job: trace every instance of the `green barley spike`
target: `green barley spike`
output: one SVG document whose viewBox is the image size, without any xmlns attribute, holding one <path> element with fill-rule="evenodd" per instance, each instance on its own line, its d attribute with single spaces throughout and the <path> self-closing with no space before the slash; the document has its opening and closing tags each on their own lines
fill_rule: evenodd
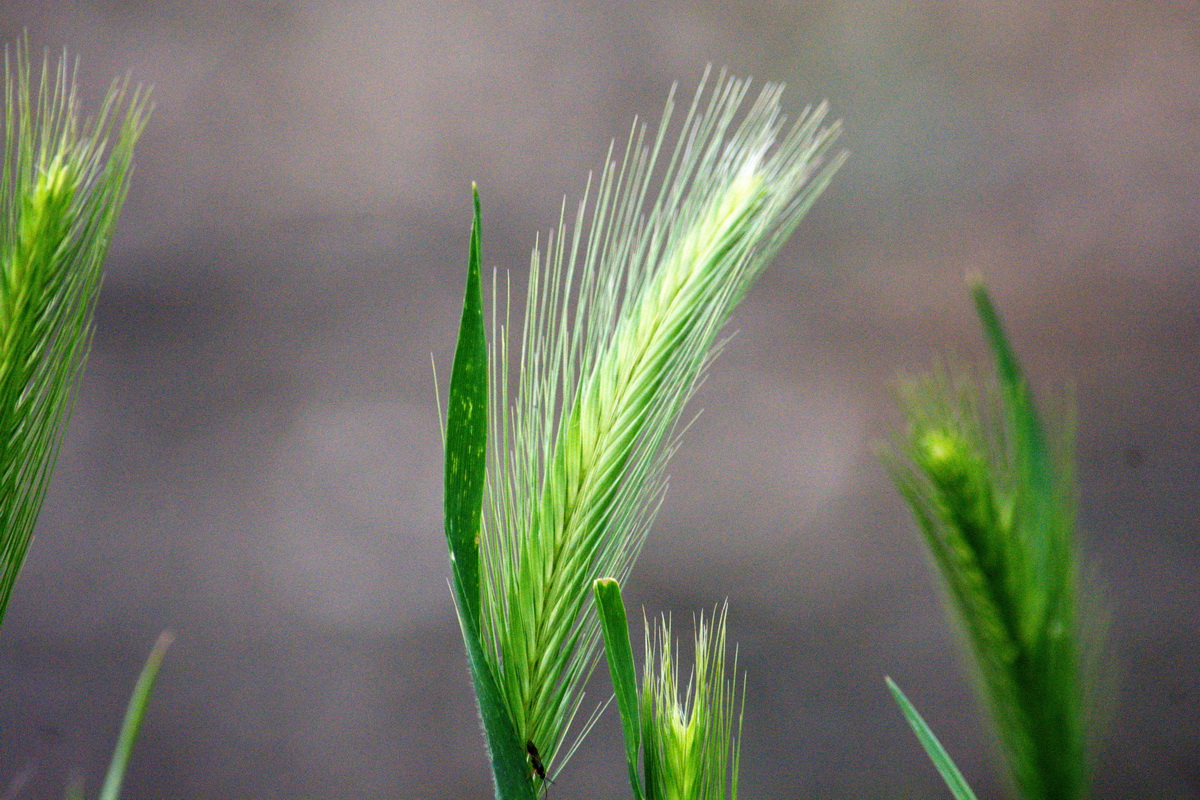
<svg viewBox="0 0 1200 800">
<path fill-rule="evenodd" d="M 707 622 L 702 614 L 696 625 L 693 672 L 685 685 L 680 683 L 678 662 L 673 647 L 670 620 L 664 619 L 656 626 L 647 623 L 645 667 L 641 700 L 641 713 L 645 795 L 648 800 L 737 800 L 737 773 L 740 757 L 741 710 L 735 680 L 725 678 L 725 639 L 727 606 L 722 606 Z M 736 675 L 736 657 L 731 671 Z"/>
<path fill-rule="evenodd" d="M 144 127 L 150 108 L 144 92 L 136 88 L 127 101 L 128 81 L 115 82 L 94 120 L 81 123 L 73 73 L 64 55 L 52 71 L 47 58 L 35 78 L 25 39 L 11 53 L 5 48 L 4 156 L 0 182 L 0 622 L 27 552 L 91 341 L 93 312 L 106 253 L 128 185 L 134 146 Z"/>
<path fill-rule="evenodd" d="M 625 580 L 663 493 L 665 463 L 677 444 L 680 416 L 714 354 L 722 324 L 828 182 L 845 155 L 829 153 L 839 126 L 824 126 L 825 108 L 808 109 L 789 122 L 780 107 L 781 86 L 767 85 L 751 100 L 748 83 L 722 75 L 701 85 L 683 119 L 673 148 L 667 144 L 673 100 L 655 134 L 636 123 L 622 155 L 610 158 L 568 226 L 565 210 L 558 226 L 532 254 L 523 327 L 514 337 L 507 307 L 494 309 L 489 361 L 489 431 L 487 479 L 480 544 L 480 642 L 518 741 L 533 743 L 552 778 L 571 753 L 563 738 L 583 699 L 579 689 L 595 665 L 600 628 L 588 598 L 597 577 Z"/>
<path fill-rule="evenodd" d="M 1070 426 L 1052 435 L 1046 430 L 993 304 L 981 282 L 971 288 L 995 362 L 994 376 L 984 379 L 940 372 L 908 382 L 901 395 L 907 426 L 889 459 L 894 479 L 917 520 L 976 667 L 980 692 L 990 711 L 1012 780 L 1023 800 L 1082 800 L 1088 790 L 1091 687 L 1084 663 L 1098 643 L 1081 618 L 1078 553 L 1075 531 L 1075 481 Z"/>
</svg>

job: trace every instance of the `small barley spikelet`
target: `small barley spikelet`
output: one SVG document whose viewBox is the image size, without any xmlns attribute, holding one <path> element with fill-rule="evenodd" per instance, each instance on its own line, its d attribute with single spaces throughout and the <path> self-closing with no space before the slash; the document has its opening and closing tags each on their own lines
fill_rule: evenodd
<svg viewBox="0 0 1200 800">
<path fill-rule="evenodd" d="M 696 625 L 693 672 L 686 686 L 680 687 L 677 661 L 672 651 L 671 623 L 664 618 L 654 631 L 647 622 L 641 717 L 645 775 L 645 797 L 658 800 L 736 800 L 740 744 L 740 709 L 736 689 L 736 657 L 733 666 L 734 680 L 725 680 L 725 639 L 727 607 L 720 608 L 709 622 L 701 615 Z"/>
</svg>

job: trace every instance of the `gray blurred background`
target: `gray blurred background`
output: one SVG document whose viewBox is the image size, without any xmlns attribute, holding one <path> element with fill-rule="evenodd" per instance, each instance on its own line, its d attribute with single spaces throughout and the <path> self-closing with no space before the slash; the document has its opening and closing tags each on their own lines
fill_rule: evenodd
<svg viewBox="0 0 1200 800">
<path fill-rule="evenodd" d="M 156 103 L 108 265 L 93 353 L 28 563 L 0 638 L 0 797 L 57 797 L 73 774 L 96 792 L 131 685 L 156 634 L 177 632 L 129 771 L 126 798 L 487 797 L 490 783 L 449 594 L 440 512 L 440 452 L 430 355 L 448 375 L 465 261 L 471 180 L 482 187 L 485 262 L 524 280 L 529 248 L 636 115 L 656 121 L 672 81 L 690 95 L 707 61 L 787 86 L 791 106 L 829 98 L 853 158 L 735 317 L 735 337 L 695 404 L 705 410 L 672 465 L 672 488 L 628 590 L 630 605 L 680 618 L 729 597 L 731 634 L 749 677 L 742 788 L 750 799 L 946 796 L 882 684 L 887 673 L 907 689 L 983 796 L 1003 789 L 911 522 L 874 453 L 896 418 L 889 393 L 897 377 L 949 352 L 970 363 L 985 357 L 961 276 L 984 273 L 1039 390 L 1071 389 L 1079 406 L 1079 464 L 1087 558 L 1110 598 L 1121 698 L 1097 768 L 1099 797 L 1200 797 L 1200 276 L 1200 10 L 1194 2 L 732 2 L 464 3 L 4 0 L 0 38 L 80 55 L 82 85 L 93 102 L 116 74 L 153 84 Z M 551 792 L 560 799 L 628 796 L 615 713 L 610 712 Z"/>
</svg>

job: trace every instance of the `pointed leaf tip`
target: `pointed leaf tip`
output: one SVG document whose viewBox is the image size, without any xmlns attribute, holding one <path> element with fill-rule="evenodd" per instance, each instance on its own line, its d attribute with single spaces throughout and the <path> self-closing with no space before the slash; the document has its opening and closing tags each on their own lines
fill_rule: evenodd
<svg viewBox="0 0 1200 800">
<path fill-rule="evenodd" d="M 933 764 L 957 800 L 976 800 L 975 794 L 955 764 L 914 706 L 890 677 L 885 676 L 885 683 Z"/>
<path fill-rule="evenodd" d="M 450 385 L 447 416 L 445 475 L 445 528 L 451 559 L 456 597 L 469 625 L 477 631 L 479 619 L 479 557 L 477 536 L 480 530 L 485 477 L 488 399 L 487 374 L 487 351 L 482 309 L 481 286 L 481 214 L 477 189 L 473 189 L 473 216 L 463 310 Z"/>
<path fill-rule="evenodd" d="M 480 639 L 480 574 L 479 541 L 485 480 L 488 401 L 488 358 L 481 299 L 481 215 L 478 188 L 472 184 L 473 213 L 463 310 L 451 379 L 447 416 L 445 479 L 445 527 L 451 562 L 456 603 L 479 708 L 488 743 L 498 800 L 534 800 L 533 785 L 528 772 L 524 748 L 515 732 Z"/>
</svg>

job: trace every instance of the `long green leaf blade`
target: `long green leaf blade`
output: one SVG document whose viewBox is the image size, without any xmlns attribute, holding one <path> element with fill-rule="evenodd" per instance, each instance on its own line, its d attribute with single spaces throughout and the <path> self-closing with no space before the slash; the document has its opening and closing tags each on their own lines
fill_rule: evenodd
<svg viewBox="0 0 1200 800">
<path fill-rule="evenodd" d="M 174 640 L 174 635 L 167 630 L 158 637 L 147 659 L 130 698 L 107 774 L 98 800 L 118 800 L 126 768 L 161 666 L 167 650 Z"/>
<path fill-rule="evenodd" d="M 479 613 L 479 541 L 486 462 L 488 390 L 487 349 L 482 310 L 480 204 L 477 188 L 473 187 L 473 218 L 463 312 L 449 390 L 446 437 L 444 510 L 446 532 L 458 601 L 472 628 L 478 631 Z"/>
<path fill-rule="evenodd" d="M 886 684 L 925 751 L 951 791 L 956 800 L 976 800 L 976 797 L 962 774 L 919 713 L 890 677 L 885 677 Z"/>
<path fill-rule="evenodd" d="M 607 659 L 622 723 L 630 781 L 635 800 L 641 800 L 644 796 L 638 776 L 637 766 L 641 728 L 636 678 L 626 612 L 618 582 L 612 578 L 601 578 L 594 583 L 594 596 L 601 624 Z"/>
<path fill-rule="evenodd" d="M 497 797 L 501 800 L 530 800 L 534 797 L 532 780 L 526 766 L 525 746 L 516 733 L 480 641 L 479 616 L 479 542 L 486 461 L 488 389 L 488 359 L 482 312 L 481 281 L 481 215 L 478 189 L 473 186 L 473 217 L 463 311 L 448 397 L 445 470 L 445 526 L 452 568 L 456 605 L 492 765 Z"/>
</svg>

